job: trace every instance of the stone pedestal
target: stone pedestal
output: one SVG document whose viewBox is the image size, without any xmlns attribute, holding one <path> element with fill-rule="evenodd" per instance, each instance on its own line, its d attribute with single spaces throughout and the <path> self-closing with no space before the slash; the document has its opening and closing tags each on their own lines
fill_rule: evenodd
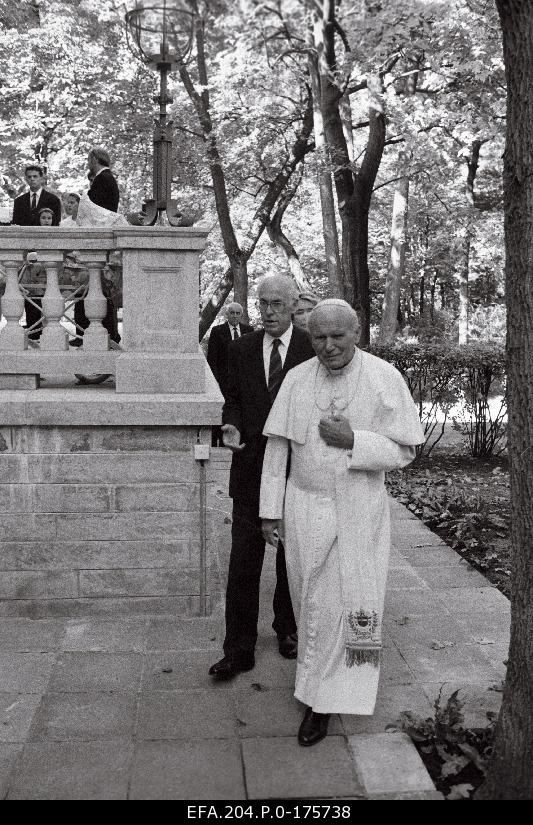
<svg viewBox="0 0 533 825">
<path fill-rule="evenodd" d="M 211 445 L 211 427 L 220 423 L 222 397 L 198 344 L 198 259 L 205 242 L 206 231 L 163 227 L 135 227 L 115 230 L 7 227 L 0 235 L 0 260 L 14 262 L 19 249 L 35 249 L 42 259 L 55 262 L 43 304 L 48 322 L 40 350 L 26 350 L 19 322 L 23 304 L 16 282 L 16 264 L 10 263 L 10 289 L 6 300 L 9 331 L 0 345 L 0 616 L 130 615 L 134 613 L 200 615 L 210 607 L 218 587 L 211 559 L 213 542 L 228 541 L 230 520 L 214 486 L 227 492 L 227 459 L 221 474 L 210 457 L 203 466 L 195 456 L 195 445 Z M 84 337 L 84 346 L 73 352 L 64 350 L 63 329 L 59 324 L 63 300 L 57 285 L 57 264 L 67 250 L 79 250 L 91 272 L 91 285 L 85 304 L 92 323 Z M 100 292 L 99 268 L 108 251 L 123 250 L 123 338 L 120 349 L 107 350 L 107 334 L 99 322 L 106 308 Z M 55 388 L 48 381 L 36 390 L 35 375 L 56 376 L 93 373 L 116 374 L 116 386 Z M 201 541 L 207 521 L 207 543 Z"/>
<path fill-rule="evenodd" d="M 205 386 L 205 360 L 198 347 L 198 259 L 205 242 L 205 230 L 177 230 L 172 228 L 157 227 L 140 233 L 137 229 L 116 230 L 116 243 L 123 251 L 123 290 L 124 296 L 123 317 L 124 333 L 122 345 L 127 354 L 118 359 L 116 377 L 117 393 L 137 392 L 147 393 L 182 392 L 203 393 Z"/>
</svg>

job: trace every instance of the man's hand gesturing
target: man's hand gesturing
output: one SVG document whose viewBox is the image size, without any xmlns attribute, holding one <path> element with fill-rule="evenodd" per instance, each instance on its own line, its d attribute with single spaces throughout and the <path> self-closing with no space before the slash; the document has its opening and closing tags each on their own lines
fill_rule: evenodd
<svg viewBox="0 0 533 825">
<path fill-rule="evenodd" d="M 275 519 L 262 519 L 262 531 L 265 542 L 277 548 L 278 543 L 280 536 L 281 520 Z"/>
<path fill-rule="evenodd" d="M 223 444 L 233 452 L 239 452 L 244 448 L 245 444 L 240 444 L 240 433 L 234 425 L 229 424 L 225 424 L 221 427 L 223 434 Z"/>
<path fill-rule="evenodd" d="M 350 449 L 353 447 L 354 437 L 349 420 L 344 416 L 338 414 L 321 418 L 318 427 L 320 435 L 327 445 L 341 449 Z"/>
</svg>

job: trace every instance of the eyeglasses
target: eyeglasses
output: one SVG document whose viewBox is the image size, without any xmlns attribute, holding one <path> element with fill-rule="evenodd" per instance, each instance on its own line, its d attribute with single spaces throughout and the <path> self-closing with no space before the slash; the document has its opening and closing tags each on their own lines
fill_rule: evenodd
<svg viewBox="0 0 533 825">
<path fill-rule="evenodd" d="M 260 299 L 257 302 L 257 306 L 261 312 L 266 311 L 269 307 L 276 313 L 281 312 L 286 306 L 284 302 L 279 300 L 268 301 L 264 299 Z"/>
</svg>

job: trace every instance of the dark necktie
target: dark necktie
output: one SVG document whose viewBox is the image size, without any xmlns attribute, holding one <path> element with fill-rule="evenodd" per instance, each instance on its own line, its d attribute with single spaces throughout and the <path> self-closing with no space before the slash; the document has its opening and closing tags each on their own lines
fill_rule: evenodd
<svg viewBox="0 0 533 825">
<path fill-rule="evenodd" d="M 35 210 L 36 208 L 37 202 L 37 198 L 36 193 L 33 193 L 32 196 L 32 201 L 31 206 L 32 210 Z"/>
<path fill-rule="evenodd" d="M 268 389 L 272 403 L 274 401 L 282 381 L 282 373 L 283 367 L 281 357 L 279 351 L 279 347 L 281 343 L 280 339 L 276 338 L 272 343 L 272 349 L 270 359 L 269 370 Z"/>
<path fill-rule="evenodd" d="M 239 338 L 239 333 L 238 328 L 237 326 L 233 326 L 232 329 L 233 336 L 233 340 L 235 340 Z"/>
</svg>

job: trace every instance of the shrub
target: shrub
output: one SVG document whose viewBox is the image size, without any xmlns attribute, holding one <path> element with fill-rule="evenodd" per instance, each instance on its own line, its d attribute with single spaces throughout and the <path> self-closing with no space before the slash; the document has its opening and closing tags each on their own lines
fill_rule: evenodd
<svg viewBox="0 0 533 825">
<path fill-rule="evenodd" d="M 452 408 L 457 405 L 460 412 L 452 418 L 453 425 L 465 436 L 473 457 L 479 458 L 502 452 L 505 447 L 506 436 L 505 352 L 502 343 L 492 342 L 486 343 L 476 342 L 463 346 L 450 346 L 444 343 L 417 343 L 398 341 L 391 345 L 374 344 L 370 349 L 374 354 L 390 362 L 400 371 L 407 383 L 418 409 L 426 439 L 424 445 L 417 449 L 417 456 L 428 455 L 441 439 Z"/>
<path fill-rule="evenodd" d="M 450 349 L 443 345 L 398 342 L 392 345 L 373 345 L 372 353 L 393 364 L 403 376 L 415 401 L 424 430 L 426 442 L 417 449 L 417 455 L 429 454 L 443 436 L 449 413 L 458 398 L 457 390 L 454 380 L 456 368 L 455 361 L 450 356 Z"/>
<path fill-rule="evenodd" d="M 460 413 L 453 418 L 454 425 L 468 440 L 471 455 L 477 459 L 499 454 L 506 448 L 507 421 L 505 354 L 503 345 L 495 342 L 487 343 L 475 342 L 456 349 L 457 371 L 461 379 L 459 385 L 459 397 L 461 401 Z M 501 398 L 495 395 L 501 392 Z M 491 395 L 493 404 L 491 409 Z"/>
</svg>

